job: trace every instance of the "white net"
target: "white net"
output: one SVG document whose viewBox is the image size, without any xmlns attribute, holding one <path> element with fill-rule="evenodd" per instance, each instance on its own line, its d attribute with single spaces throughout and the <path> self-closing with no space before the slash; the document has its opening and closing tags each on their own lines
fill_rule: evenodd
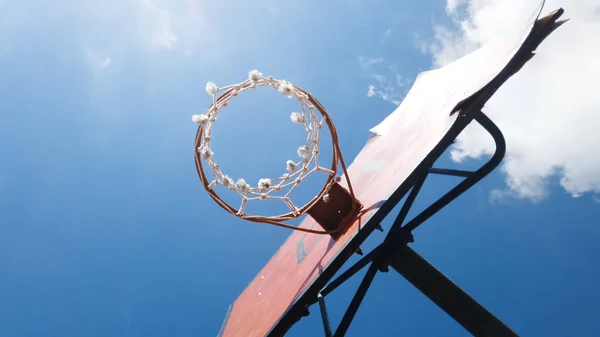
<svg viewBox="0 0 600 337">
<path fill-rule="evenodd" d="M 201 126 L 203 130 L 199 145 L 196 149 L 200 157 L 208 166 L 212 172 L 214 178 L 208 183 L 207 188 L 212 191 L 215 186 L 220 185 L 233 192 L 241 198 L 241 203 L 235 214 L 242 215 L 248 202 L 260 200 L 279 200 L 285 203 L 294 216 L 300 215 L 301 211 L 291 200 L 291 195 L 298 186 L 311 175 L 316 172 L 322 172 L 332 176 L 336 174 L 335 170 L 329 169 L 321 166 L 319 160 L 319 144 L 320 134 L 325 122 L 324 116 L 315 114 L 315 107 L 310 100 L 307 93 L 294 86 L 289 81 L 276 79 L 271 76 L 265 77 L 258 70 L 249 71 L 248 79 L 241 83 L 220 87 L 211 82 L 207 83 L 206 90 L 212 97 L 213 103 L 204 114 L 193 115 L 192 120 Z M 211 148 L 212 128 L 219 114 L 227 105 L 230 100 L 244 92 L 258 87 L 269 87 L 280 92 L 290 98 L 296 98 L 301 106 L 299 111 L 291 113 L 290 120 L 300 127 L 304 127 L 307 135 L 306 140 L 297 150 L 297 160 L 289 159 L 285 164 L 286 171 L 279 177 L 267 177 L 259 179 L 256 185 L 252 185 L 242 177 L 235 179 L 224 173 L 215 160 L 215 154 Z M 325 184 L 323 196 L 323 200 L 327 202 L 329 198 L 328 194 L 329 184 Z"/>
</svg>

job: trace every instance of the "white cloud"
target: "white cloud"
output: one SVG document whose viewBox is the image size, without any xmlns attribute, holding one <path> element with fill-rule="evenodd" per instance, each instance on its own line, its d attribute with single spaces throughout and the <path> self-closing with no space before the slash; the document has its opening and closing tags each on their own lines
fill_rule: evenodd
<svg viewBox="0 0 600 337">
<path fill-rule="evenodd" d="M 490 200 L 490 203 L 501 203 L 514 196 L 514 195 L 510 190 L 504 189 L 492 189 L 489 200 Z"/>
<path fill-rule="evenodd" d="M 384 76 L 380 74 L 376 74 L 372 75 L 378 84 L 376 85 L 369 84 L 369 90 L 367 94 L 368 97 L 372 97 L 376 96 L 395 105 L 399 105 L 404 94 L 401 90 L 404 86 L 404 84 L 402 81 L 402 77 L 398 73 L 394 72 L 393 73 L 395 80 L 390 80 Z"/>
<path fill-rule="evenodd" d="M 456 11 L 458 7 L 465 4 L 466 0 L 447 0 L 447 2 L 446 9 L 448 13 L 451 13 Z"/>
<path fill-rule="evenodd" d="M 367 70 L 370 72 L 370 76 L 377 82 L 373 84 L 369 84 L 367 94 L 368 97 L 377 97 L 398 106 L 406 93 L 405 87 L 408 82 L 398 73 L 396 65 L 388 65 L 383 58 L 369 58 L 362 56 L 359 57 L 359 62 L 362 68 Z M 394 79 L 385 76 L 381 73 L 391 73 Z"/>
<path fill-rule="evenodd" d="M 143 21 L 148 21 L 148 30 L 147 34 L 151 37 L 149 41 L 157 46 L 161 46 L 170 49 L 178 40 L 178 38 L 174 31 L 172 24 L 172 14 L 153 0 L 142 0 L 139 9 L 140 13 L 139 14 Z"/>
<path fill-rule="evenodd" d="M 174 2 L 165 0 L 90 0 L 76 4 L 75 8 L 70 8 L 71 16 L 83 24 L 78 26 L 79 30 L 75 33 L 83 50 L 92 50 L 99 54 L 105 54 L 110 55 L 110 64 L 123 64 L 123 62 L 144 62 L 147 56 L 157 52 L 167 52 L 180 55 L 195 54 L 218 39 L 217 29 L 212 29 L 206 13 L 206 5 L 204 0 L 191 0 L 182 2 L 178 1 Z M 216 53 L 203 53 L 208 58 L 212 58 Z"/>
<path fill-rule="evenodd" d="M 380 38 L 380 42 L 382 45 L 386 43 L 390 40 L 392 33 L 393 32 L 391 28 L 388 28 L 382 35 Z"/>
<path fill-rule="evenodd" d="M 564 5 L 566 17 L 571 19 L 546 39 L 538 49 L 537 54 L 521 71 L 510 79 L 487 104 L 484 110 L 502 129 L 507 141 L 507 153 L 502 169 L 506 177 L 507 191 L 495 191 L 491 198 L 505 197 L 509 191 L 514 197 L 540 200 L 548 195 L 548 182 L 550 177 L 559 176 L 560 186 L 573 196 L 600 192 L 600 157 L 598 149 L 600 145 L 600 97 L 597 93 L 600 83 L 600 26 L 600 6 L 597 0 L 580 0 L 576 1 L 547 1 L 543 15 Z M 540 0 L 472 0 L 465 4 L 465 8 L 458 13 L 455 8 L 463 2 L 447 0 L 447 9 L 456 26 L 451 28 L 436 26 L 434 42 L 427 48 L 433 57 L 435 65 L 443 65 L 489 42 L 521 29 L 533 12 Z M 460 136 L 452 152 L 452 158 L 457 161 L 491 154 L 495 149 L 488 135 L 479 128 L 472 127 Z"/>
<path fill-rule="evenodd" d="M 362 68 L 370 68 L 372 65 L 380 63 L 384 60 L 380 57 L 376 58 L 371 58 L 363 56 L 360 56 L 359 58 L 359 62 Z"/>
<path fill-rule="evenodd" d="M 110 65 L 111 61 L 112 60 L 108 57 L 105 57 L 105 58 L 100 65 L 101 68 L 106 68 Z"/>
<path fill-rule="evenodd" d="M 108 68 L 110 66 L 112 61 L 110 57 L 106 56 L 102 56 L 95 52 L 87 48 L 83 48 L 82 51 L 84 55 L 87 64 L 94 72 L 99 73 L 104 69 Z"/>
<path fill-rule="evenodd" d="M 370 97 L 372 97 L 376 95 L 375 88 L 373 85 L 369 85 L 368 88 L 367 96 Z"/>
</svg>

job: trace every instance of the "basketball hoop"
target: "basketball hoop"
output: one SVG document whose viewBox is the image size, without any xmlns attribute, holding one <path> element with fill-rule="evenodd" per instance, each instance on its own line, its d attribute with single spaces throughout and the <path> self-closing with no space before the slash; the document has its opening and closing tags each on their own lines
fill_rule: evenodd
<svg viewBox="0 0 600 337">
<path fill-rule="evenodd" d="M 242 219 L 254 222 L 265 223 L 301 231 L 320 234 L 331 234 L 338 232 L 340 228 L 324 230 L 322 231 L 302 228 L 281 223 L 301 216 L 310 211 L 317 203 L 330 203 L 330 191 L 337 183 L 338 166 L 341 165 L 352 200 L 356 200 L 338 142 L 337 132 L 331 118 L 323 106 L 307 91 L 285 80 L 276 79 L 271 76 L 265 77 L 257 70 L 252 70 L 245 81 L 219 88 L 212 82 L 207 83 L 206 90 L 212 97 L 213 102 L 204 114 L 193 115 L 192 120 L 199 125 L 195 142 L 195 160 L 198 173 L 203 186 L 214 201 L 228 212 Z M 231 99 L 244 92 L 259 87 L 269 87 L 290 98 L 296 98 L 301 104 L 300 112 L 291 112 L 290 118 L 293 123 L 305 127 L 307 134 L 306 142 L 297 149 L 297 160 L 288 160 L 285 164 L 286 172 L 275 178 L 262 178 L 253 186 L 241 177 L 235 180 L 223 172 L 215 160 L 215 155 L 211 149 L 212 128 L 219 114 Z M 317 195 L 301 207 L 295 206 L 290 197 L 294 190 L 308 177 L 317 171 L 327 175 L 327 180 Z M 290 209 L 288 213 L 270 216 L 255 215 L 246 213 L 245 208 L 248 203 L 262 200 L 280 200 Z M 332 161 L 328 168 L 323 166 L 319 161 L 320 132 L 325 124 L 331 136 L 333 147 Z M 240 206 L 236 208 L 228 204 L 213 189 L 219 185 L 237 194 L 241 200 Z M 207 178 L 204 163 L 212 173 L 213 179 Z M 315 111 L 320 113 L 321 120 Z"/>
</svg>

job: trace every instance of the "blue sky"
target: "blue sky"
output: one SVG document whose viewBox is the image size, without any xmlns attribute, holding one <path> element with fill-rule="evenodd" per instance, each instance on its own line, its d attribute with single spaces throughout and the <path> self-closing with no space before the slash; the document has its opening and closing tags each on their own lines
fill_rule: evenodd
<svg viewBox="0 0 600 337">
<path fill-rule="evenodd" d="M 329 109 L 338 129 L 344 155 L 350 162 L 364 144 L 369 129 L 394 110 L 418 72 L 443 64 L 504 30 L 488 15 L 503 2 L 422 1 L 418 2 L 350 1 L 255 2 L 137 0 L 34 2 L 0 1 L 0 112 L 0 291 L 0 336 L 215 336 L 230 304 L 290 233 L 284 230 L 245 223 L 217 208 L 203 191 L 193 164 L 193 143 L 196 127 L 189 118 L 207 107 L 211 98 L 203 91 L 207 80 L 225 84 L 242 81 L 250 69 L 288 79 L 312 92 Z M 545 89 L 565 91 L 564 99 L 552 110 L 539 111 L 548 105 L 541 88 L 523 95 L 521 86 L 547 80 L 549 66 L 568 84 L 581 65 L 598 74 L 597 61 L 582 56 L 584 46 L 599 45 L 597 37 L 582 36 L 577 44 L 568 36 L 598 24 L 597 17 L 588 15 L 592 1 L 550 3 L 545 13 L 563 4 L 573 21 L 553 35 L 528 67 L 497 95 L 512 99 L 491 101 L 488 108 L 508 137 L 507 163 L 417 231 L 414 248 L 523 336 L 594 336 L 600 291 L 596 288 L 600 209 L 598 202 L 600 168 L 595 151 L 597 139 L 577 135 L 600 126 L 593 114 L 600 105 L 597 97 L 561 84 Z M 247 105 L 232 106 L 232 117 L 222 119 L 224 131 L 220 141 L 221 164 L 254 177 L 282 166 L 286 159 L 280 153 L 294 154 L 296 143 L 275 127 L 289 116 L 285 99 L 275 94 L 246 99 Z M 466 336 L 465 332 L 398 275 L 379 274 L 348 335 Z M 455 150 L 444 157 L 443 164 L 454 165 L 452 158 L 473 166 L 490 151 L 475 130 L 462 138 Z M 335 292 L 328 303 L 333 321 L 339 321 L 359 278 Z M 320 318 L 316 307 L 311 315 L 291 330 L 289 336 L 322 334 Z M 430 181 L 417 205 L 423 207 L 451 186 L 452 179 Z M 528 127 L 553 126 L 526 132 L 515 123 L 514 105 L 527 107 Z M 567 38 L 571 53 L 554 53 Z M 373 247 L 382 236 L 377 233 L 363 248 Z M 563 100 L 569 104 L 570 118 L 564 120 Z M 600 76 L 590 76 L 588 85 L 594 85 Z M 566 131 L 557 136 L 556 122 Z"/>
</svg>

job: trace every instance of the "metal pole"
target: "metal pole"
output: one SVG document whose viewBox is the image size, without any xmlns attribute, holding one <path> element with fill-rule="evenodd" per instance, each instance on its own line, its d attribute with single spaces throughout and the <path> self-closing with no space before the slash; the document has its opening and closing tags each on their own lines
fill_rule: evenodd
<svg viewBox="0 0 600 337">
<path fill-rule="evenodd" d="M 519 336 L 490 312 L 455 284 L 432 265 L 408 246 L 404 245 L 396 255 L 389 262 L 391 267 L 404 277 L 413 285 L 473 335 L 477 337 L 517 337 Z"/>
</svg>

